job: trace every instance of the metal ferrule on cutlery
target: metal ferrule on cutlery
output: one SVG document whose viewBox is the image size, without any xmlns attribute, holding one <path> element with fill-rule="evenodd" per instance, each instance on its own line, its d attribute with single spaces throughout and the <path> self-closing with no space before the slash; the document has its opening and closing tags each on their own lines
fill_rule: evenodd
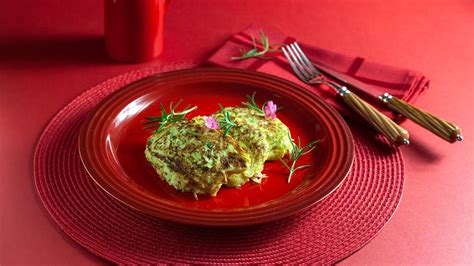
<svg viewBox="0 0 474 266">
<path fill-rule="evenodd" d="M 326 79 L 312 64 L 298 46 L 296 42 L 281 48 L 296 74 L 303 82 L 310 84 L 325 84 L 335 89 L 339 95 L 348 106 L 350 108 L 364 118 L 368 124 L 388 138 L 393 143 L 398 145 L 403 144 L 409 144 L 409 132 L 397 124 L 392 120 L 355 94 L 350 91 L 347 87 Z"/>
<path fill-rule="evenodd" d="M 461 129 L 456 125 L 404 101 L 388 93 L 384 93 L 380 95 L 379 91 L 372 88 L 368 85 L 362 83 L 355 79 L 326 67 L 313 62 L 321 73 L 322 72 L 326 75 L 344 84 L 364 91 L 376 97 L 386 106 L 390 109 L 402 115 L 447 141 L 452 143 L 458 141 L 462 141 Z"/>
</svg>

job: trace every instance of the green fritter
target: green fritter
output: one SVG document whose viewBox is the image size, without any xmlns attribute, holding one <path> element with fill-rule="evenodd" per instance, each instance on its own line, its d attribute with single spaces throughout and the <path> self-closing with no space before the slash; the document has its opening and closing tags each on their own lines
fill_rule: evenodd
<svg viewBox="0 0 474 266">
<path fill-rule="evenodd" d="M 162 179 L 178 190 L 198 194 L 208 194 L 214 197 L 223 185 L 230 187 L 239 187 L 251 179 L 258 183 L 264 177 L 262 173 L 265 161 L 270 160 L 276 160 L 282 158 L 291 151 L 290 132 L 287 126 L 282 123 L 278 118 L 266 118 L 264 114 L 255 110 L 245 107 L 228 107 L 224 109 L 228 114 L 234 125 L 225 137 L 221 129 L 211 129 L 206 126 L 205 117 L 198 116 L 190 120 L 182 120 L 168 125 L 159 131 L 154 133 L 148 138 L 145 154 L 147 159 Z M 212 115 L 218 122 L 224 117 L 221 111 Z"/>
<path fill-rule="evenodd" d="M 155 169 L 162 179 L 172 186 L 181 191 L 192 192 L 196 194 L 208 194 L 214 197 L 222 185 L 234 186 L 233 182 L 228 182 L 247 171 L 250 162 L 249 155 L 234 141 L 232 137 L 224 137 L 221 131 L 207 128 L 202 117 L 196 117 L 191 120 L 184 120 L 171 124 L 150 136 L 147 142 L 145 153 L 147 159 Z"/>
</svg>

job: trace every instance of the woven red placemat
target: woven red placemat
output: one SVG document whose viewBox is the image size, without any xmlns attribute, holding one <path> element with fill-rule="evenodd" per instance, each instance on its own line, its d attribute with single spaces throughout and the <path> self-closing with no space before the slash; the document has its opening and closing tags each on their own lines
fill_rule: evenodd
<svg viewBox="0 0 474 266">
<path fill-rule="evenodd" d="M 157 72 L 192 67 L 192 65 L 184 64 L 134 71 L 111 79 L 85 92 L 62 109 L 52 120 L 44 131 L 38 143 L 34 157 L 34 176 L 39 196 L 53 219 L 68 236 L 95 254 L 112 262 L 129 264 L 166 263 L 334 263 L 350 255 L 371 240 L 389 220 L 395 211 L 400 200 L 404 181 L 404 164 L 400 151 L 381 140 L 374 142 L 372 132 L 356 125 L 350 125 L 353 132 L 355 145 L 355 160 L 351 172 L 340 188 L 324 200 L 313 207 L 294 216 L 268 224 L 234 229 L 221 229 L 187 226 L 164 221 L 136 211 L 115 200 L 95 184 L 83 168 L 78 153 L 77 140 L 81 123 L 94 106 L 113 91 L 130 82 Z"/>
</svg>

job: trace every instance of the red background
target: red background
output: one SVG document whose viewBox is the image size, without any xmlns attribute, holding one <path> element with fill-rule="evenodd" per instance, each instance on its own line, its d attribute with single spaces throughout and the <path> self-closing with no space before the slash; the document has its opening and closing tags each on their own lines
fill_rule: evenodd
<svg viewBox="0 0 474 266">
<path fill-rule="evenodd" d="M 411 145 L 402 148 L 406 161 L 407 173 L 404 194 L 399 208 L 393 218 L 376 238 L 355 254 L 343 261 L 343 264 L 430 263 L 442 264 L 453 263 L 473 263 L 474 208 L 473 199 L 474 179 L 472 81 L 474 70 L 474 1 L 457 1 L 347 1 L 193 0 L 173 0 L 165 17 L 165 50 L 160 58 L 148 63 L 135 65 L 117 64 L 107 59 L 104 49 L 102 1 L 17 0 L 3 1 L 0 11 L 0 263 L 38 264 L 43 263 L 104 263 L 68 238 L 62 233 L 50 218 L 37 197 L 32 176 L 32 158 L 35 145 L 43 128 L 59 109 L 86 89 L 116 75 L 145 66 L 186 61 L 201 61 L 207 57 L 232 34 L 241 30 L 251 23 L 275 25 L 303 42 L 393 65 L 418 69 L 431 79 L 431 88 L 418 105 L 461 125 L 465 139 L 463 143 L 449 144 L 410 122 L 404 125 L 411 133 Z"/>
</svg>

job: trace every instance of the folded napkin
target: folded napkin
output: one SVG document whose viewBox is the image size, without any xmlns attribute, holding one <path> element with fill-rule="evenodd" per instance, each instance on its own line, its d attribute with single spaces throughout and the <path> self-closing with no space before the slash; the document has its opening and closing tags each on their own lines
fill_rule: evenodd
<svg viewBox="0 0 474 266">
<path fill-rule="evenodd" d="M 297 42 L 311 61 L 318 63 L 356 79 L 371 87 L 371 91 L 380 91 L 380 95 L 386 92 L 413 104 L 425 91 L 429 85 L 429 80 L 419 72 L 412 70 L 390 66 L 370 61 L 360 57 L 354 57 L 338 53 L 301 42 Z M 348 108 L 329 88 L 311 86 L 299 81 L 282 53 L 272 53 L 273 59 L 269 60 L 254 58 L 243 60 L 230 60 L 234 56 L 240 56 L 240 49 L 251 50 L 253 46 L 251 36 L 256 37 L 259 41 L 259 32 L 263 29 L 271 44 L 288 44 L 297 40 L 276 30 L 271 30 L 254 26 L 250 26 L 245 30 L 233 36 L 207 60 L 207 64 L 219 66 L 254 70 L 271 74 L 290 80 L 315 93 L 324 99 L 344 116 L 360 120 L 356 114 Z M 400 121 L 402 118 L 382 107 L 376 98 L 366 92 L 353 88 L 349 88 L 376 107 L 393 119 Z"/>
</svg>

